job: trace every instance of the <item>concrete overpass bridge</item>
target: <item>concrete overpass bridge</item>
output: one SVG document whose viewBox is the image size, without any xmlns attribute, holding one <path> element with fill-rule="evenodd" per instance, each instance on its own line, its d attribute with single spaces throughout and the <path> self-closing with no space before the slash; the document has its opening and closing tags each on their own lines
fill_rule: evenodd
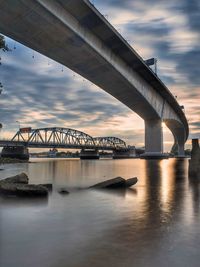
<svg viewBox="0 0 200 267">
<path fill-rule="evenodd" d="M 92 82 L 113 96 L 139 115 L 145 122 L 145 144 L 146 156 L 162 156 L 163 150 L 163 143 L 162 122 L 164 122 L 171 131 L 174 137 L 175 144 L 178 144 L 178 152 L 180 156 L 184 155 L 184 146 L 189 134 L 188 124 L 184 113 L 177 101 L 168 89 L 152 70 L 147 66 L 145 62 L 126 41 L 99 12 L 88 0 L 0 0 L 0 32 L 52 59 L 66 66 Z"/>
<path fill-rule="evenodd" d="M 29 128 L 22 128 L 18 130 L 11 140 L 0 140 L 0 147 L 3 147 L 2 154 L 3 157 L 26 157 L 26 153 L 28 156 L 28 148 L 51 148 L 74 149 L 81 149 L 81 154 L 83 158 L 98 158 L 99 150 L 111 150 L 116 157 L 129 157 L 132 152 L 133 148 L 129 146 L 127 146 L 125 142 L 119 138 L 115 137 L 93 137 L 83 132 L 74 129 L 57 127 L 51 128 L 46 128 L 34 129 L 27 127 Z"/>
</svg>

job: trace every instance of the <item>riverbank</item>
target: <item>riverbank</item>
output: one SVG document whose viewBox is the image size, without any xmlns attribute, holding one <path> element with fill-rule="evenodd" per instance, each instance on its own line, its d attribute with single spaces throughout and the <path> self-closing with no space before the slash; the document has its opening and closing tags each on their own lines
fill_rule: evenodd
<svg viewBox="0 0 200 267">
<path fill-rule="evenodd" d="M 27 160 L 23 160 L 12 158 L 4 158 L 0 157 L 0 164 L 5 164 L 20 163 L 29 163 L 29 161 Z"/>
</svg>

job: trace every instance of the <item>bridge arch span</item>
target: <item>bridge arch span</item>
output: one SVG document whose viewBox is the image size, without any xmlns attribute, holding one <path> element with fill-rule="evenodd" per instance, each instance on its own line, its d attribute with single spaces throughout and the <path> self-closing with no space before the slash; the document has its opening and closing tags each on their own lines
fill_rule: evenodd
<svg viewBox="0 0 200 267">
<path fill-rule="evenodd" d="M 12 139 L 12 141 L 20 141 L 30 143 L 56 144 L 66 144 L 74 146 L 78 146 L 91 147 L 95 146 L 95 144 L 93 138 L 89 135 L 81 131 L 69 128 L 51 127 L 53 128 L 46 128 L 32 129 L 28 132 L 24 131 L 21 129 L 18 131 Z"/>
<path fill-rule="evenodd" d="M 111 146 L 112 146 L 117 149 L 118 148 L 122 149 L 123 148 L 127 148 L 125 141 L 122 140 L 122 139 L 115 137 L 95 137 L 94 140 L 95 144 L 102 147 Z"/>
</svg>

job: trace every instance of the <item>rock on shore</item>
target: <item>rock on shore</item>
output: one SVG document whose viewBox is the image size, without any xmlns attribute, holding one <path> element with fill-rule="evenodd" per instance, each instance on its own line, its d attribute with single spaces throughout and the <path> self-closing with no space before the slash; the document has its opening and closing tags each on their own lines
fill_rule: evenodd
<svg viewBox="0 0 200 267">
<path fill-rule="evenodd" d="M 130 187 L 134 185 L 138 182 L 138 178 L 136 177 L 132 177 L 134 178 L 130 178 L 125 181 L 126 187 Z"/>
<path fill-rule="evenodd" d="M 53 187 L 52 184 L 39 184 L 39 186 L 41 186 L 45 187 L 48 191 L 52 191 Z"/>
<path fill-rule="evenodd" d="M 68 190 L 64 188 L 60 188 L 58 191 L 58 193 L 63 194 L 61 195 L 65 195 L 69 194 L 69 191 Z"/>
<path fill-rule="evenodd" d="M 8 178 L 6 178 L 2 180 L 0 180 L 0 184 L 3 183 L 13 183 L 24 184 L 28 184 L 29 179 L 27 175 L 24 173 L 22 173 Z"/>
<path fill-rule="evenodd" d="M 50 188 L 50 185 L 40 185 L 28 184 L 29 178 L 28 180 L 28 176 L 24 173 L 21 173 L 21 174 L 14 176 L 1 180 L 0 181 L 0 193 L 1 193 L 5 195 L 26 196 L 32 196 L 30 197 L 37 196 L 47 196 L 48 194 L 48 188 Z"/>
<path fill-rule="evenodd" d="M 44 187 L 39 185 L 27 184 L 8 183 L 5 183 L 0 185 L 0 192 L 7 195 L 25 196 L 47 196 L 48 194 L 48 190 Z"/>
<path fill-rule="evenodd" d="M 135 184 L 136 184 L 138 180 L 137 177 L 132 178 L 128 179 L 127 180 L 121 177 L 117 177 L 112 179 L 111 179 L 101 182 L 90 187 L 90 188 L 101 189 L 123 189 L 129 187 L 130 187 Z"/>
</svg>

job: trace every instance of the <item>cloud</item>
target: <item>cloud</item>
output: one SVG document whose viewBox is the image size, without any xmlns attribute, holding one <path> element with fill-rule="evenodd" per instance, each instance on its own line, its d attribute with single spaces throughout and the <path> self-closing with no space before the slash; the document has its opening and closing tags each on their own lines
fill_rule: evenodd
<svg viewBox="0 0 200 267">
<path fill-rule="evenodd" d="M 121 116 L 126 117 L 133 114 L 130 110 L 115 99 L 103 91 L 67 69 L 59 65 L 52 60 L 48 66 L 48 59 L 34 52 L 34 58 L 32 58 L 32 51 L 17 43 L 17 49 L 9 53 L 3 55 L 3 64 L 1 68 L 1 79 L 4 85 L 4 93 L 1 98 L 1 120 L 4 125 L 4 131 L 6 135 L 9 130 L 14 133 L 17 129 L 18 125 L 15 121 L 20 121 L 21 126 L 44 127 L 50 127 L 57 126 L 82 129 L 87 132 L 92 131 L 94 135 L 96 133 L 90 129 L 94 126 L 97 135 L 105 135 L 107 129 L 104 125 L 110 126 L 117 125 L 123 121 L 117 122 L 116 118 Z M 9 47 L 13 43 L 8 39 Z M 111 135 L 116 135 L 114 131 Z"/>
</svg>

